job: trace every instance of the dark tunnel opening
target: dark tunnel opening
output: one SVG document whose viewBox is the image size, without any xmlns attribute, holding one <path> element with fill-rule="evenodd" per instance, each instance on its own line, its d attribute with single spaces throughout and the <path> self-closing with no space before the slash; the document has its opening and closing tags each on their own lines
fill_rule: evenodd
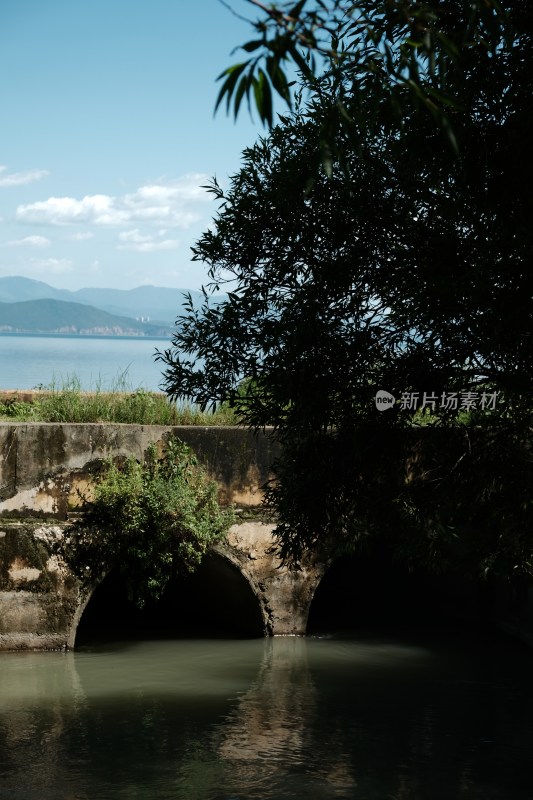
<svg viewBox="0 0 533 800">
<path fill-rule="evenodd" d="M 221 555 L 209 553 L 195 572 L 182 578 L 175 578 L 170 581 L 160 599 L 140 609 L 128 598 L 128 586 L 118 569 L 112 570 L 95 589 L 82 615 L 76 633 L 75 646 L 80 647 L 109 642 L 155 639 L 194 638 L 251 638 L 264 636 L 264 625 L 258 600 L 249 583 L 237 567 Z"/>
<path fill-rule="evenodd" d="M 482 584 L 451 576 L 437 575 L 420 570 L 412 572 L 380 554 L 341 556 L 330 566 L 316 590 L 310 609 L 307 628 L 307 635 L 336 634 L 379 635 L 392 632 L 402 634 L 449 630 L 471 630 L 473 624 L 480 630 L 486 628 L 490 601 Z"/>
</svg>

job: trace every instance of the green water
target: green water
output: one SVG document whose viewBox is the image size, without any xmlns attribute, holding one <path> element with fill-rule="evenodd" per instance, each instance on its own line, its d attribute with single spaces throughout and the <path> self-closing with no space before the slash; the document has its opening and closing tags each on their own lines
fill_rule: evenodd
<svg viewBox="0 0 533 800">
<path fill-rule="evenodd" d="M 386 637 L 362 640 L 285 638 L 272 640 L 216 641 L 195 640 L 122 643 L 76 653 L 7 653 L 0 656 L 0 800 L 26 799 L 91 800 L 126 798 L 162 800 L 238 800 L 273 798 L 416 800 L 466 798 L 520 800 L 533 797 L 533 656 L 509 642 L 448 638 L 426 641 Z"/>
</svg>

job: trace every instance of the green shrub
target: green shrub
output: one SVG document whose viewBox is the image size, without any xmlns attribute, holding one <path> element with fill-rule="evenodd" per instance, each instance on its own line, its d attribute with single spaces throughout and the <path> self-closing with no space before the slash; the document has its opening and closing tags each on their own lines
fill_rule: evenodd
<svg viewBox="0 0 533 800">
<path fill-rule="evenodd" d="M 31 403 L 20 401 L 14 398 L 8 398 L 0 403 L 0 417 L 5 417 L 9 419 L 13 419 L 19 421 L 31 421 L 35 419 L 35 406 Z"/>
<path fill-rule="evenodd" d="M 113 567 L 117 567 L 126 578 L 134 601 L 141 607 L 149 599 L 157 599 L 171 578 L 194 570 L 211 547 L 225 536 L 234 519 L 233 509 L 221 509 L 217 501 L 217 484 L 209 478 L 189 447 L 177 439 L 169 437 L 164 455 L 159 459 L 155 446 L 148 448 L 143 464 L 130 457 L 120 463 L 107 461 L 96 481 L 93 499 L 85 502 L 85 516 L 82 522 L 76 523 L 59 551 L 84 584 L 92 584 Z"/>
</svg>

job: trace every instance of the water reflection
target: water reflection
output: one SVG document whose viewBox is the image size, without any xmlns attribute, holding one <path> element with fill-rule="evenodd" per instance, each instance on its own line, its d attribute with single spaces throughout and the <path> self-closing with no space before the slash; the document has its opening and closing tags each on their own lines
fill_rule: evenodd
<svg viewBox="0 0 533 800">
<path fill-rule="evenodd" d="M 266 640 L 260 668 L 256 679 L 215 732 L 217 752 L 226 766 L 228 786 L 236 794 L 243 790 L 251 792 L 258 787 L 282 787 L 287 792 L 294 774 L 297 781 L 296 789 L 302 790 L 302 777 L 305 773 L 309 747 L 308 734 L 315 721 L 316 709 L 316 691 L 309 668 L 307 640 L 290 636 L 288 638 Z"/>
<path fill-rule="evenodd" d="M 392 640 L 368 641 L 287 638 L 270 640 L 138 642 L 111 646 L 91 652 L 4 654 L 0 659 L 0 799 L 46 797 L 83 800 L 106 798 L 163 798 L 199 800 L 289 798 L 337 798 L 415 800 L 426 798 L 531 798 L 529 770 L 533 736 L 530 723 L 533 701 L 530 683 L 532 656 L 507 646 L 464 642 L 420 644 Z"/>
</svg>

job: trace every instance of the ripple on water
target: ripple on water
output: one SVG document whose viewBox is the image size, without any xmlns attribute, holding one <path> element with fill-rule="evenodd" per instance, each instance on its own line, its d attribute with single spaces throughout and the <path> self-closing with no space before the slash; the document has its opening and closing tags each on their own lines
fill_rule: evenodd
<svg viewBox="0 0 533 800">
<path fill-rule="evenodd" d="M 325 798 L 438 798 L 531 800 L 530 755 L 533 751 L 531 655 L 496 643 L 470 646 L 458 641 L 413 642 L 392 637 L 380 639 L 292 639 L 237 641 L 169 641 L 120 644 L 92 652 L 3 654 L 0 658 L 0 799 L 52 798 L 62 800 L 96 800 L 120 797 L 183 800 Z"/>
</svg>

